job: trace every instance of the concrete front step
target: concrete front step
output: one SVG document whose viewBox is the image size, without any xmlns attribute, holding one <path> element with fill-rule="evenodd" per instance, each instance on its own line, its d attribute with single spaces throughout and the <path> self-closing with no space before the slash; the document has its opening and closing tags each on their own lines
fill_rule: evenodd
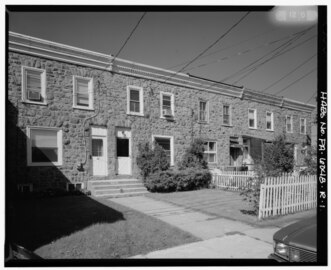
<svg viewBox="0 0 331 270">
<path fill-rule="evenodd" d="M 97 195 L 109 194 L 110 195 L 118 193 L 126 193 L 141 192 L 145 192 L 148 190 L 144 187 L 134 188 L 129 188 L 123 187 L 125 188 L 108 189 L 99 190 L 95 190 L 94 194 Z"/>
<path fill-rule="evenodd" d="M 122 178 L 124 179 L 101 180 L 91 180 L 88 185 L 91 192 L 93 196 L 98 197 L 119 198 L 117 197 L 135 196 L 142 195 L 148 193 L 147 189 L 144 186 L 142 182 L 136 179 L 132 178 Z"/>
<path fill-rule="evenodd" d="M 110 198 L 108 199 L 113 198 L 130 197 L 137 196 L 141 196 L 148 193 L 147 189 L 146 191 L 142 192 L 138 192 L 122 193 L 106 194 L 98 195 L 94 195 L 95 197 Z"/>
</svg>

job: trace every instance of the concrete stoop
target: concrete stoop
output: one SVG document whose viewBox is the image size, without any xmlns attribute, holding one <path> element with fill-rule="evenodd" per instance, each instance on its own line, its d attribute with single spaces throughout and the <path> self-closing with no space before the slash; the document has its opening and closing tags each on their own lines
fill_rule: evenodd
<svg viewBox="0 0 331 270">
<path fill-rule="evenodd" d="M 149 192 L 147 190 L 144 186 L 142 182 L 136 179 L 130 178 L 125 179 L 121 179 L 101 180 L 91 180 L 89 183 L 88 188 L 91 192 L 93 197 L 94 196 L 96 197 L 113 198 L 127 197 L 143 195 Z"/>
</svg>

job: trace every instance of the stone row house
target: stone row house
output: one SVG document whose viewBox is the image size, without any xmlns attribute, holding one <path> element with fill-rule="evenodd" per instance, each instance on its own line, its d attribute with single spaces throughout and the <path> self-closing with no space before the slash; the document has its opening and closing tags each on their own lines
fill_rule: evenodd
<svg viewBox="0 0 331 270">
<path fill-rule="evenodd" d="M 8 76 L 6 128 L 6 173 L 10 184 L 22 186 L 26 185 L 35 190 L 52 187 L 65 188 L 70 184 L 78 183 L 85 187 L 90 180 L 113 179 L 121 175 L 129 175 L 139 178 L 139 169 L 136 164 L 139 144 L 157 142 L 166 150 L 171 166 L 176 166 L 194 138 L 202 138 L 205 142 L 205 155 L 210 168 L 235 167 L 246 165 L 250 168 L 263 158 L 263 148 L 265 143 L 274 140 L 276 136 L 285 133 L 288 142 L 293 144 L 298 165 L 302 164 L 303 157 L 310 138 L 313 106 L 288 99 L 232 85 L 224 84 L 193 76 L 129 61 L 103 54 L 11 32 L 8 38 Z"/>
</svg>

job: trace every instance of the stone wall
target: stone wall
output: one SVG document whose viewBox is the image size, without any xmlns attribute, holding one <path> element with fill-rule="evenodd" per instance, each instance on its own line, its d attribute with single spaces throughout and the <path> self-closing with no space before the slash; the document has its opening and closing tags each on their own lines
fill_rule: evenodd
<svg viewBox="0 0 331 270">
<path fill-rule="evenodd" d="M 229 165 L 230 136 L 245 136 L 270 140 L 283 133 L 285 129 L 285 114 L 293 114 L 294 133 L 286 135 L 289 141 L 300 145 L 306 141 L 306 135 L 299 135 L 299 118 L 304 116 L 307 120 L 307 134 L 310 134 L 310 118 L 309 114 L 297 111 L 292 111 L 278 107 L 201 91 L 154 81 L 107 72 L 103 72 L 95 69 L 41 58 L 17 53 L 9 52 L 8 82 L 7 123 L 7 171 L 12 183 L 34 183 L 35 188 L 62 187 L 69 182 L 85 182 L 92 178 L 91 173 L 92 167 L 88 151 L 87 160 L 82 171 L 77 170 L 77 163 L 85 160 L 85 144 L 89 152 L 91 126 L 97 126 L 106 127 L 108 131 L 108 175 L 105 179 L 115 178 L 116 154 L 116 141 L 115 134 L 117 126 L 131 128 L 132 136 L 132 170 L 134 176 L 139 176 L 139 170 L 136 165 L 137 148 L 140 142 L 152 142 L 152 135 L 168 135 L 174 137 L 174 145 L 175 165 L 180 160 L 185 150 L 189 145 L 193 138 L 201 137 L 207 140 L 217 141 L 217 166 L 224 165 Z M 60 127 L 63 131 L 63 165 L 58 167 L 28 167 L 26 159 L 26 126 Z M 21 65 L 46 69 L 46 78 L 47 105 L 38 105 L 23 103 L 21 99 Z M 73 75 L 85 76 L 94 78 L 94 111 L 90 111 L 73 108 Z M 126 114 L 127 102 L 127 85 L 133 85 L 143 87 L 144 93 L 144 116 L 134 116 Z M 172 93 L 175 95 L 175 114 L 174 121 L 170 121 L 160 118 L 160 91 Z M 209 104 L 209 123 L 199 123 L 197 119 L 200 99 L 207 100 Z M 222 104 L 229 104 L 232 108 L 232 126 L 222 126 Z M 248 128 L 248 107 L 257 109 L 258 128 L 254 130 Z M 273 111 L 275 132 L 266 131 L 266 111 Z M 83 123 L 85 119 L 95 115 L 83 128 Z"/>
</svg>

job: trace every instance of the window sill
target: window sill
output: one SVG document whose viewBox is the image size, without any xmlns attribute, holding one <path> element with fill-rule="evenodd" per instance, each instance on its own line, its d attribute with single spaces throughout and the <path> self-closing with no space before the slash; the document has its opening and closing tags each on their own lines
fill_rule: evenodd
<svg viewBox="0 0 331 270">
<path fill-rule="evenodd" d="M 198 123 L 201 124 L 209 124 L 209 121 L 206 121 L 198 120 Z"/>
<path fill-rule="evenodd" d="M 265 130 L 269 132 L 274 132 L 274 130 L 268 129 Z"/>
<path fill-rule="evenodd" d="M 127 112 L 127 115 L 138 116 L 144 117 L 144 114 L 140 113 L 131 112 Z"/>
<path fill-rule="evenodd" d="M 90 111 L 94 111 L 95 109 L 94 108 L 90 108 L 77 106 L 73 106 L 73 109 L 85 110 Z"/>
<path fill-rule="evenodd" d="M 257 130 L 257 127 L 249 127 L 249 129 L 256 130 Z"/>
<path fill-rule="evenodd" d="M 36 102 L 25 100 L 21 102 L 24 104 L 29 104 L 38 105 L 47 106 L 48 105 L 47 102 Z"/>
<path fill-rule="evenodd" d="M 60 163 L 28 163 L 27 165 L 30 167 L 60 167 L 64 164 Z"/>
<path fill-rule="evenodd" d="M 221 124 L 222 126 L 229 127 L 233 127 L 233 125 L 229 124 Z"/>
<path fill-rule="evenodd" d="M 174 116 L 169 117 L 161 116 L 160 117 L 161 119 L 165 119 L 170 121 L 174 121 L 175 120 Z"/>
</svg>

